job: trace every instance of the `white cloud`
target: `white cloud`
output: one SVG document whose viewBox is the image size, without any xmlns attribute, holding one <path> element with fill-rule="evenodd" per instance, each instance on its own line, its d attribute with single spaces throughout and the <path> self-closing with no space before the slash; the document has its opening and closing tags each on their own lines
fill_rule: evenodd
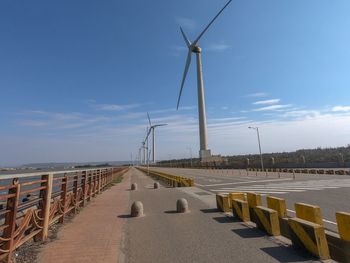
<svg viewBox="0 0 350 263">
<path fill-rule="evenodd" d="M 181 51 L 181 52 L 184 51 L 188 51 L 188 49 L 185 45 L 181 46 L 175 45 L 177 46 L 172 46 L 172 48 L 173 50 L 178 52 Z"/>
<path fill-rule="evenodd" d="M 245 119 L 247 117 L 229 117 L 225 118 L 212 118 L 208 119 L 208 122 L 221 122 L 232 121 Z"/>
<path fill-rule="evenodd" d="M 24 126 L 19 127 L 24 134 L 13 136 L 9 140 L 4 136 L 0 136 L 0 144 L 3 143 L 11 148 L 10 152 L 0 154 L 0 159 L 7 163 L 17 159 L 21 162 L 60 161 L 76 161 L 107 160 L 116 159 L 123 160 L 128 159 L 131 151 L 136 155 L 142 139 L 144 139 L 147 122 L 146 112 L 130 112 L 114 117 L 106 117 L 102 115 L 91 115 L 79 113 L 63 113 L 39 111 L 29 111 L 22 115 L 27 118 L 20 123 L 38 131 L 29 133 Z M 334 107 L 323 111 L 298 109 L 287 105 L 270 105 L 259 110 L 263 113 L 274 113 L 268 121 L 260 121 L 238 116 L 223 118 L 208 118 L 208 137 L 209 147 L 214 154 L 234 154 L 255 153 L 257 149 L 256 137 L 247 127 L 255 125 L 260 127 L 262 148 L 264 152 L 288 151 L 300 148 L 308 148 L 346 145 L 350 136 L 350 127 L 346 124 L 350 122 L 350 112 L 331 111 Z M 199 141 L 198 134 L 198 122 L 197 115 L 190 111 L 180 111 L 176 112 L 169 108 L 157 110 L 163 115 L 151 115 L 153 123 L 168 123 L 168 126 L 159 128 L 156 133 L 158 159 L 168 159 L 170 153 L 173 158 L 181 158 L 188 154 L 187 147 L 192 147 L 193 153 L 197 153 Z M 186 108 L 195 109 L 193 105 Z M 66 133 L 61 129 L 69 129 Z M 285 109 L 282 113 L 277 111 Z M 52 152 L 52 148 L 58 149 Z M 124 118 L 128 121 L 120 120 Z"/>
<path fill-rule="evenodd" d="M 179 110 L 192 110 L 197 108 L 197 106 L 181 106 L 180 105 Z"/>
<path fill-rule="evenodd" d="M 333 112 L 350 112 L 350 106 L 334 106 L 332 109 Z"/>
<path fill-rule="evenodd" d="M 280 102 L 280 99 L 271 99 L 267 100 L 257 101 L 252 104 L 256 105 L 266 105 L 275 104 Z"/>
<path fill-rule="evenodd" d="M 96 109 L 98 110 L 111 111 L 120 111 L 124 110 L 133 109 L 141 106 L 141 104 L 128 104 L 124 105 L 112 104 L 95 104 L 91 105 Z"/>
<path fill-rule="evenodd" d="M 288 108 L 292 106 L 291 104 L 288 104 L 284 105 L 274 105 L 258 108 L 251 110 L 254 111 L 258 111 L 256 112 L 263 111 L 272 111 Z"/>
<path fill-rule="evenodd" d="M 182 111 L 189 111 L 197 108 L 195 107 L 197 106 L 179 106 L 179 107 L 178 111 L 175 107 L 171 108 L 156 110 L 149 111 L 150 114 L 158 114 L 171 112 Z"/>
<path fill-rule="evenodd" d="M 230 48 L 230 45 L 225 44 L 221 43 L 222 44 L 218 43 L 214 43 L 210 44 L 204 48 L 207 51 L 214 51 L 212 52 L 219 51 L 224 51 Z"/>
<path fill-rule="evenodd" d="M 320 111 L 312 110 L 291 110 L 282 114 L 281 117 L 285 117 L 300 118 L 314 117 L 322 115 Z"/>
<path fill-rule="evenodd" d="M 267 93 L 261 92 L 256 92 L 258 93 L 253 93 L 245 95 L 245 97 L 266 97 L 267 95 Z"/>
<path fill-rule="evenodd" d="M 192 31 L 196 28 L 196 22 L 192 19 L 184 17 L 175 17 L 175 20 L 177 24 L 185 29 Z"/>
</svg>

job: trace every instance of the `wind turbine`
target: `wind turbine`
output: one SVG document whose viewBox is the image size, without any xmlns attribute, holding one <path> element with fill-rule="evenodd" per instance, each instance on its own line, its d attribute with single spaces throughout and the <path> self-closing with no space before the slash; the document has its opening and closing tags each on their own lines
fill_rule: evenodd
<svg viewBox="0 0 350 263">
<path fill-rule="evenodd" d="M 155 129 L 158 127 L 165 126 L 168 124 L 160 124 L 152 125 L 152 123 L 148 112 L 147 111 L 147 115 L 150 127 L 148 132 L 147 139 L 152 130 L 152 162 L 155 163 Z"/>
<path fill-rule="evenodd" d="M 149 150 L 148 142 L 149 130 L 147 126 L 146 128 L 146 136 L 144 140 L 145 141 L 142 141 L 143 154 L 144 158 L 144 164 L 148 164 L 149 159 L 148 156 L 148 148 Z"/>
<path fill-rule="evenodd" d="M 216 15 L 198 36 L 195 40 L 191 43 L 181 27 L 180 28 L 183 37 L 186 44 L 188 48 L 188 52 L 184 71 L 177 103 L 177 109 L 178 109 L 185 81 L 191 61 L 192 52 L 196 54 L 197 70 L 197 76 L 198 98 L 198 103 L 199 125 L 200 147 L 199 155 L 202 160 L 211 156 L 211 152 L 208 148 L 207 137 L 207 131 L 206 118 L 205 105 L 204 88 L 202 72 L 201 49 L 198 44 L 199 41 L 203 35 L 217 18 L 223 11 L 231 2 L 233 0 L 229 0 L 225 5 Z"/>
<path fill-rule="evenodd" d="M 146 161 L 145 156 L 146 156 L 145 153 L 146 146 L 145 145 L 146 142 L 144 141 L 141 142 L 142 146 L 141 147 L 142 151 L 142 155 L 141 160 L 142 158 L 141 163 L 144 164 L 146 163 L 145 159 Z"/>
</svg>

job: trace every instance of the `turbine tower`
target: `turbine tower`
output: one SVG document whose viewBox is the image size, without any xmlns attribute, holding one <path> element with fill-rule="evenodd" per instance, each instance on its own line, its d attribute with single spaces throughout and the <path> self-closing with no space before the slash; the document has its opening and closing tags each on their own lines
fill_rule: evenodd
<svg viewBox="0 0 350 263">
<path fill-rule="evenodd" d="M 142 164 L 147 164 L 147 159 L 148 153 L 147 155 L 148 147 L 148 127 L 146 127 L 146 133 L 145 133 L 146 135 L 145 140 L 141 142 L 142 146 L 141 145 L 142 151 Z"/>
<path fill-rule="evenodd" d="M 155 150 L 156 152 L 155 147 L 156 149 L 155 144 L 155 129 L 158 127 L 165 126 L 168 124 L 162 124 L 152 125 L 152 123 L 148 112 L 147 111 L 147 115 L 150 127 L 148 132 L 147 137 L 147 139 L 152 130 L 152 163 L 155 163 Z"/>
<path fill-rule="evenodd" d="M 146 163 L 145 159 L 146 161 L 145 155 L 146 157 L 145 151 L 146 147 L 145 146 L 145 141 L 143 141 L 141 142 L 142 146 L 141 145 L 142 152 L 142 156 L 141 160 L 142 158 L 141 163 L 144 164 Z"/>
<path fill-rule="evenodd" d="M 198 44 L 199 40 L 217 18 L 223 11 L 231 2 L 233 0 L 229 0 L 225 5 L 210 22 L 192 43 L 190 41 L 186 35 L 181 27 L 180 28 L 183 37 L 188 48 L 188 52 L 180 90 L 178 99 L 177 104 L 177 109 L 178 109 L 184 85 L 190 64 L 191 62 L 192 52 L 196 54 L 197 70 L 197 77 L 198 99 L 198 103 L 199 125 L 200 147 L 199 156 L 202 161 L 207 158 L 211 157 L 211 153 L 208 148 L 207 135 L 206 114 L 205 109 L 205 103 L 204 88 L 202 72 L 201 49 Z"/>
</svg>

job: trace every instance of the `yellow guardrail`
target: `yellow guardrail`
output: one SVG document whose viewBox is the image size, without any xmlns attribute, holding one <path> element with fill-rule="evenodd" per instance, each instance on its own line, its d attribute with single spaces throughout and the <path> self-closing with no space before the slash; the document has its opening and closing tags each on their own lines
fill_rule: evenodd
<svg viewBox="0 0 350 263">
<path fill-rule="evenodd" d="M 287 215 L 286 200 L 281 198 L 271 196 L 267 196 L 266 201 L 267 207 L 262 206 L 261 194 L 257 193 L 245 192 L 247 193 L 237 192 L 233 192 L 226 195 L 231 204 L 233 216 L 240 218 L 243 221 L 252 221 L 260 228 L 265 231 L 270 235 L 281 235 L 291 240 L 294 246 L 303 248 L 307 250 L 312 254 L 323 260 L 332 258 L 338 262 L 350 262 L 350 213 L 344 212 L 337 212 L 336 214 L 338 233 L 325 229 L 324 222 L 320 207 L 313 205 L 302 203 L 295 203 L 295 217 L 291 217 Z M 230 196 L 236 196 L 241 197 L 236 199 L 228 198 Z M 245 217 L 242 216 L 244 210 L 248 210 Z M 217 194 L 217 199 L 221 194 Z M 223 211 L 219 205 L 218 208 Z M 248 206 L 246 209 L 243 205 Z"/>
<path fill-rule="evenodd" d="M 137 167 L 139 170 L 145 173 L 158 180 L 161 180 L 171 186 L 176 187 L 189 187 L 194 186 L 194 180 L 186 177 L 181 176 L 177 176 L 162 172 L 156 171 L 141 167 Z"/>
</svg>

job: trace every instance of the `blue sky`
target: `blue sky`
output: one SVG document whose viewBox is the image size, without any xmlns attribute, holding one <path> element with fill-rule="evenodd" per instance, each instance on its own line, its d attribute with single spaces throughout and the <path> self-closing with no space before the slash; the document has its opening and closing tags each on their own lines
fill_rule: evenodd
<svg viewBox="0 0 350 263">
<path fill-rule="evenodd" d="M 193 62 L 185 86 L 180 111 L 175 110 L 186 54 L 185 44 L 179 30 L 180 24 L 192 40 L 224 4 L 223 0 L 135 1 L 106 0 L 102 1 L 25 1 L 3 0 L 0 4 L 0 122 L 0 165 L 10 165 L 30 162 L 128 160 L 131 152 L 136 155 L 147 126 L 146 112 L 149 111 L 154 123 L 167 122 L 168 126 L 160 128 L 157 132 L 158 159 L 189 157 L 189 146 L 197 154 L 198 144 L 197 110 L 195 66 Z M 214 154 L 240 154 L 257 152 L 256 136 L 247 126 L 256 125 L 260 126 L 263 151 L 267 152 L 292 150 L 303 148 L 348 145 L 350 136 L 350 105 L 349 98 L 350 76 L 350 17 L 348 13 L 350 2 L 346 0 L 299 0 L 291 1 L 269 0 L 235 0 L 201 39 L 209 139 L 209 146 Z"/>
</svg>

